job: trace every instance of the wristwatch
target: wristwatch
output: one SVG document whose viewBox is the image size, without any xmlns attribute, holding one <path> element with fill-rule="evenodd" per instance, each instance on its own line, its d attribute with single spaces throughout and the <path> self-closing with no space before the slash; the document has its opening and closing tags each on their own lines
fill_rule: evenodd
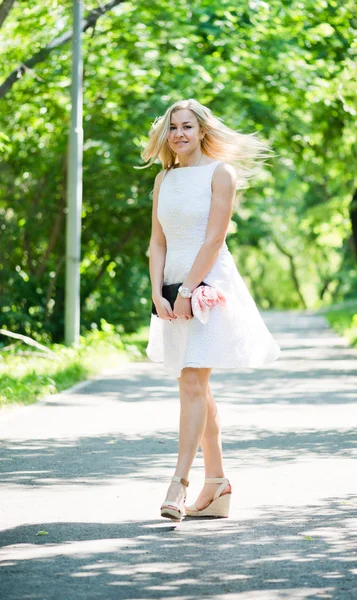
<svg viewBox="0 0 357 600">
<path fill-rule="evenodd" d="M 192 293 L 189 288 L 185 287 L 184 287 L 181 285 L 178 289 L 178 293 L 184 298 L 190 298 L 192 297 Z"/>
</svg>

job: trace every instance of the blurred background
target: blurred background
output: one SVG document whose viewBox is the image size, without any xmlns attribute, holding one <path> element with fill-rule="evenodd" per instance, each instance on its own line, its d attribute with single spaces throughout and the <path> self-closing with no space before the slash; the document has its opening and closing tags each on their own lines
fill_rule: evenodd
<svg viewBox="0 0 357 600">
<path fill-rule="evenodd" d="M 276 155 L 240 199 L 240 206 L 233 216 L 227 243 L 250 290 L 260 309 L 314 309 L 328 306 L 351 324 L 357 309 L 357 286 L 356 97 L 357 11 L 353 0 L 240 0 L 163 0 L 111 2 L 108 11 L 104 0 L 87 0 L 84 5 L 86 17 L 100 6 L 102 13 L 83 34 L 84 81 L 84 176 L 81 252 L 81 332 L 108 330 L 123 335 L 147 330 L 150 318 L 151 296 L 148 262 L 153 181 L 161 165 L 140 171 L 133 168 L 142 164 L 140 153 L 153 120 L 177 99 L 193 97 L 207 106 L 230 126 L 245 134 L 256 131 L 270 143 Z M 0 8 L 2 60 L 0 98 L 1 121 L 0 130 L 1 165 L 0 170 L 0 326 L 46 344 L 63 343 L 64 313 L 66 190 L 66 163 L 70 112 L 71 42 L 64 35 L 72 27 L 72 2 L 52 0 L 42 2 L 4 1 Z"/>
</svg>

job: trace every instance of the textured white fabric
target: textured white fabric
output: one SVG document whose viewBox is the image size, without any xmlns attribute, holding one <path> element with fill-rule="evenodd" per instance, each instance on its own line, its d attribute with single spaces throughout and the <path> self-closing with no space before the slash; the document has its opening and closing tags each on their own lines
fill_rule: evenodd
<svg viewBox="0 0 357 600">
<path fill-rule="evenodd" d="M 280 354 L 280 348 L 269 332 L 259 312 L 257 307 L 236 267 L 226 243 L 224 243 L 212 268 L 202 280 L 208 284 L 219 286 L 227 298 L 227 307 L 217 305 L 210 310 L 208 324 L 203 324 L 195 316 L 190 320 L 178 319 L 169 321 L 161 319 L 155 315 L 151 315 L 149 341 L 146 349 L 147 355 L 153 362 L 163 362 L 164 369 L 178 378 L 183 367 L 208 367 L 224 369 L 235 369 L 245 367 L 256 367 L 276 360 Z M 200 248 L 205 240 L 212 195 L 211 183 L 213 173 L 220 161 L 215 161 L 207 165 L 174 169 L 166 172 L 161 184 L 158 201 L 158 218 L 166 238 L 167 250 L 164 271 L 164 284 L 181 283 L 189 272 Z"/>
</svg>

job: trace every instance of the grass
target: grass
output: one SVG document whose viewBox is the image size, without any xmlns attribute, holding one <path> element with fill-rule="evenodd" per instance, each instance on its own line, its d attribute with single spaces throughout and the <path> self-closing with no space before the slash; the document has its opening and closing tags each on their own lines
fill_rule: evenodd
<svg viewBox="0 0 357 600">
<path fill-rule="evenodd" d="M 27 356 L 19 354 L 18 349 L 29 351 L 29 346 L 15 344 L 10 352 L 0 351 L 0 407 L 11 404 L 32 404 L 45 395 L 54 394 L 69 388 L 75 384 L 99 373 L 130 361 L 141 360 L 146 357 L 145 349 L 147 344 L 148 334 L 148 327 L 144 327 L 133 334 L 119 334 L 113 326 L 103 321 L 102 326 L 102 331 L 94 330 L 81 337 L 78 347 L 68 347 L 58 344 L 49 345 L 48 348 L 54 352 L 56 356 L 52 358 L 43 355 L 39 352 L 32 352 Z M 344 336 L 353 346 L 357 346 L 357 301 L 344 306 L 337 306 L 331 307 L 324 313 L 329 323 L 336 331 Z M 5 338 L 5 344 L 9 344 L 9 338 Z"/>
<path fill-rule="evenodd" d="M 127 362 L 143 359 L 146 355 L 145 350 L 147 343 L 148 327 L 144 327 L 134 334 L 126 335 L 117 333 L 112 325 L 105 323 L 104 331 L 94 330 L 81 337 L 77 347 L 69 347 L 59 344 L 53 344 L 46 346 L 56 354 L 52 358 L 34 351 L 24 344 L 19 346 L 15 345 L 11 351 L 1 351 L 0 356 L 0 407 L 11 404 L 31 404 L 46 395 L 54 394 L 69 388 L 75 384 L 101 372 Z M 24 356 L 18 352 L 27 350 L 31 354 Z M 6 338 L 7 345 L 10 338 Z"/>
<path fill-rule="evenodd" d="M 335 330 L 346 338 L 352 346 L 357 346 L 357 300 L 356 302 L 340 309 L 337 307 L 326 311 L 325 315 L 329 323 Z"/>
</svg>

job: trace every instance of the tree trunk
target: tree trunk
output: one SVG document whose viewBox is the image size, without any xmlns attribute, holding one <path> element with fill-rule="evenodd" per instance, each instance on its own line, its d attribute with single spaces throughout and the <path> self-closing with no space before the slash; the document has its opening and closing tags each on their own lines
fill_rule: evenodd
<svg viewBox="0 0 357 600">
<path fill-rule="evenodd" d="M 355 190 L 352 199 L 349 211 L 352 228 L 352 237 L 353 249 L 356 262 L 357 262 L 357 190 Z"/>
<path fill-rule="evenodd" d="M 0 29 L 8 15 L 11 10 L 15 0 L 3 0 L 2 4 L 0 6 Z"/>
<path fill-rule="evenodd" d="M 305 308 L 306 310 L 307 306 L 300 287 L 300 283 L 297 275 L 297 271 L 293 255 L 273 236 L 273 240 L 277 247 L 284 255 L 288 257 L 290 264 L 290 270 L 291 276 L 294 286 L 304 308 Z"/>
</svg>

